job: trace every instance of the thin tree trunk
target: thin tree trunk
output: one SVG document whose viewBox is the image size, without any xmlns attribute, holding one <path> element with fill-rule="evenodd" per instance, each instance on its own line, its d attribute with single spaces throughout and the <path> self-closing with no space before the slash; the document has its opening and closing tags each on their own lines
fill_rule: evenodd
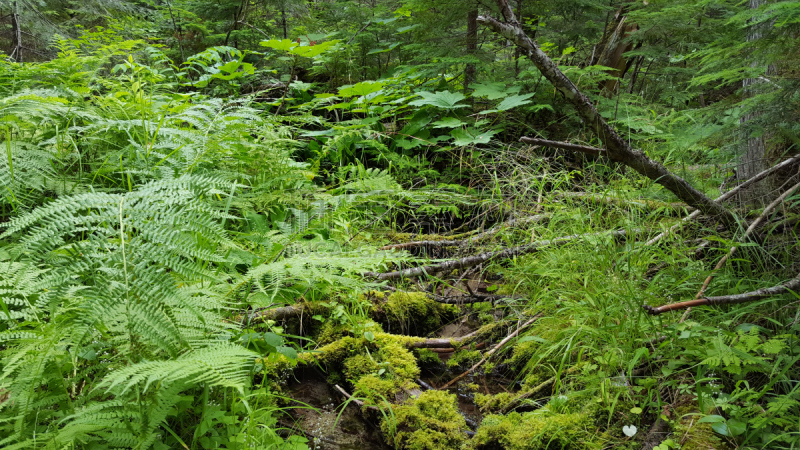
<svg viewBox="0 0 800 450">
<path fill-rule="evenodd" d="M 766 165 L 766 136 L 751 137 L 746 127 L 743 131 L 744 148 L 738 165 L 736 174 L 739 181 L 746 180 L 765 169 Z M 768 191 L 768 179 L 755 184 L 741 193 L 739 199 L 742 206 L 758 208 L 768 201 L 767 197 Z M 754 95 L 755 86 L 761 82 L 756 77 L 743 80 L 744 95 L 748 97 Z M 755 41 L 761 38 L 763 33 L 763 23 L 749 27 L 747 38 L 748 42 Z M 754 112 L 743 116 L 739 124 L 744 125 L 757 117 L 760 113 Z M 749 0 L 750 9 L 757 9 L 767 0 Z M 759 61 L 753 61 L 751 65 L 756 66 Z"/>
<path fill-rule="evenodd" d="M 288 33 L 286 16 L 286 12 L 285 7 L 282 7 L 281 10 L 282 21 L 283 37 L 284 39 L 288 39 Z"/>
<path fill-rule="evenodd" d="M 166 1 L 169 11 L 171 19 L 174 29 L 178 36 L 178 41 L 181 57 L 181 62 L 185 61 L 185 55 L 183 46 L 182 41 L 183 40 L 181 28 L 177 23 L 172 9 L 170 1 Z"/>
<path fill-rule="evenodd" d="M 477 24 L 478 12 L 477 8 L 468 12 L 467 17 L 467 32 L 466 51 L 469 57 L 474 57 L 477 51 L 478 31 L 478 22 Z M 464 87 L 465 91 L 468 90 L 470 85 L 476 81 L 477 70 L 475 65 L 472 61 L 465 66 L 465 76 Z"/>
<path fill-rule="evenodd" d="M 530 60 L 565 98 L 572 103 L 581 118 L 591 128 L 604 144 L 611 159 L 619 160 L 643 175 L 660 184 L 672 192 L 681 200 L 708 215 L 718 219 L 731 229 L 737 225 L 736 217 L 728 210 L 715 202 L 683 179 L 667 170 L 663 165 L 649 158 L 641 151 L 633 150 L 626 140 L 619 136 L 600 115 L 590 100 L 560 71 L 555 63 L 525 34 L 506 0 L 495 0 L 505 18 L 506 24 L 491 17 L 479 16 L 478 21 L 522 48 L 528 55 Z"/>
<path fill-rule="evenodd" d="M 18 5 L 15 0 L 12 4 L 13 9 L 12 18 L 12 26 L 14 34 L 14 48 L 10 56 L 17 62 L 23 62 L 22 45 L 22 33 L 19 12 Z"/>
</svg>

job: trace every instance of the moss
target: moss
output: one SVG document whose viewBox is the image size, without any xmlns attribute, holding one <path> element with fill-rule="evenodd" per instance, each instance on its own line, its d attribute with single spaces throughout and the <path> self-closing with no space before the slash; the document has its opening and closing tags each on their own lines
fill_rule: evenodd
<svg viewBox="0 0 800 450">
<path fill-rule="evenodd" d="M 414 352 L 421 365 L 437 365 L 441 363 L 441 361 L 438 354 L 429 349 L 425 348 L 414 349 Z"/>
<path fill-rule="evenodd" d="M 465 349 L 463 350 L 459 350 L 454 353 L 452 357 L 447 360 L 446 365 L 449 367 L 453 368 L 461 366 L 468 366 L 473 364 L 480 360 L 482 356 L 480 350 L 469 350 Z"/>
<path fill-rule="evenodd" d="M 515 395 L 507 392 L 502 392 L 494 395 L 490 395 L 477 393 L 475 395 L 475 402 L 481 411 L 500 411 L 508 405 L 515 397 Z"/>
<path fill-rule="evenodd" d="M 357 396 L 365 399 L 365 404 L 370 405 L 385 405 L 386 401 L 392 402 L 395 398 L 399 388 L 397 384 L 394 380 L 383 378 L 374 374 L 370 374 L 361 377 L 353 382 L 356 389 Z"/>
<path fill-rule="evenodd" d="M 608 437 L 604 434 L 597 434 L 591 416 L 585 413 L 571 413 L 559 414 L 545 408 L 537 411 L 525 414 L 513 413 L 506 415 L 490 415 L 486 416 L 473 439 L 473 443 L 477 449 L 501 448 L 512 450 L 538 450 L 548 449 L 593 450 L 603 448 L 608 441 Z"/>
<path fill-rule="evenodd" d="M 387 437 L 388 443 L 398 449 L 419 450 L 449 450 L 461 448 L 466 442 L 466 424 L 458 409 L 456 396 L 443 391 L 433 390 L 424 392 L 417 398 L 410 401 L 404 405 L 393 407 L 393 416 L 386 416 L 381 424 L 381 429 Z"/>
<path fill-rule="evenodd" d="M 340 327 L 336 326 L 333 321 L 328 321 L 322 324 L 316 338 L 317 343 L 321 345 L 325 345 L 333 343 L 340 339 L 344 336 L 344 330 Z"/>
<path fill-rule="evenodd" d="M 343 364 L 344 368 L 343 373 L 348 380 L 356 380 L 365 375 L 375 373 L 379 370 L 379 365 L 371 358 L 365 354 L 359 354 L 346 359 Z"/>
<path fill-rule="evenodd" d="M 299 360 L 306 363 L 312 363 L 317 362 L 324 365 L 337 366 L 349 356 L 360 352 L 364 347 L 366 340 L 362 338 L 357 338 L 349 337 L 343 337 L 336 341 L 319 348 L 312 352 L 304 352 L 299 356 Z"/>
<path fill-rule="evenodd" d="M 390 328 L 411 329 L 421 336 L 435 330 L 441 326 L 443 316 L 451 314 L 455 311 L 453 306 L 441 304 L 430 299 L 426 293 L 396 292 L 388 296 L 386 303 L 382 305 L 386 320 Z"/>
<path fill-rule="evenodd" d="M 413 353 L 409 350 L 399 340 L 375 337 L 379 348 L 378 357 L 381 362 L 388 362 L 388 369 L 393 375 L 401 380 L 412 381 L 419 377 L 420 371 Z"/>
<path fill-rule="evenodd" d="M 714 432 L 710 423 L 698 423 L 697 411 L 691 407 L 684 407 L 675 409 L 675 415 L 680 418 L 671 423 L 674 433 L 673 440 L 681 442 L 681 450 L 723 450 L 728 448 L 719 436 Z"/>
</svg>

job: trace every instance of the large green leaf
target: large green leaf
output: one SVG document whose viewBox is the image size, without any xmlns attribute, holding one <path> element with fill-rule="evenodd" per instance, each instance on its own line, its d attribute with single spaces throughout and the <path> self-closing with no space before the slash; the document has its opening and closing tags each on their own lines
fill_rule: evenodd
<svg viewBox="0 0 800 450">
<path fill-rule="evenodd" d="M 365 81 L 349 86 L 343 86 L 339 88 L 339 94 L 344 97 L 361 96 L 367 95 L 371 93 L 376 92 L 383 87 L 383 82 L 377 81 Z"/>
<path fill-rule="evenodd" d="M 422 91 L 417 94 L 423 98 L 409 102 L 409 105 L 416 106 L 421 106 L 430 105 L 439 108 L 448 110 L 467 107 L 469 105 L 457 104 L 466 98 L 462 93 L 453 93 L 449 91 L 440 91 L 435 93 Z"/>
<path fill-rule="evenodd" d="M 516 107 L 531 103 L 530 98 L 534 96 L 534 94 L 526 94 L 522 95 L 513 95 L 506 98 L 495 108 L 499 111 L 506 111 Z"/>
<path fill-rule="evenodd" d="M 289 51 L 298 45 L 297 42 L 290 40 L 286 39 L 280 40 L 270 39 L 272 40 L 264 41 L 260 42 L 260 45 L 272 48 L 276 50 L 283 51 Z"/>
<path fill-rule="evenodd" d="M 453 130 L 450 134 L 455 138 L 453 144 L 457 146 L 465 146 L 477 144 L 486 144 L 490 142 L 492 136 L 498 132 L 496 131 L 483 131 L 473 128 L 467 128 L 466 130 L 460 129 Z"/>
<path fill-rule="evenodd" d="M 491 100 L 502 98 L 506 97 L 511 94 L 515 94 L 519 92 L 520 88 L 519 86 L 506 87 L 504 83 L 478 83 L 470 85 L 474 90 L 472 94 L 473 97 L 485 97 Z"/>
</svg>

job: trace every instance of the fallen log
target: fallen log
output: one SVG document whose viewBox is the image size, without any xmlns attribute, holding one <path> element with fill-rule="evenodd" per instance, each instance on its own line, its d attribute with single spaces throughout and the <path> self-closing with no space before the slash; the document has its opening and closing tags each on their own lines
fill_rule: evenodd
<svg viewBox="0 0 800 450">
<path fill-rule="evenodd" d="M 583 153 L 596 156 L 608 156 L 605 149 L 594 147 L 575 144 L 559 141 L 554 141 L 542 139 L 526 137 L 521 137 L 520 141 L 528 144 L 556 148 L 565 149 L 573 151 L 577 151 Z"/>
<path fill-rule="evenodd" d="M 464 344 L 477 336 L 480 330 L 477 330 L 461 337 L 443 338 L 431 338 L 412 343 L 411 346 L 415 348 L 427 348 L 431 349 L 438 348 L 453 348 Z"/>
<path fill-rule="evenodd" d="M 618 230 L 610 232 L 601 232 L 567 236 L 543 241 L 493 252 L 487 252 L 463 258 L 425 266 L 384 273 L 366 272 L 362 276 L 374 278 L 381 281 L 405 278 L 412 278 L 424 276 L 434 273 L 472 267 L 496 259 L 511 258 L 531 253 L 552 245 L 560 245 L 584 238 L 602 236 L 622 237 L 627 235 L 626 230 Z"/>
<path fill-rule="evenodd" d="M 682 302 L 665 305 L 658 307 L 652 307 L 648 305 L 642 305 L 649 314 L 656 315 L 671 311 L 684 309 L 692 307 L 731 304 L 748 302 L 785 294 L 788 293 L 796 293 L 800 288 L 800 274 L 797 277 L 783 284 L 740 294 L 722 296 L 708 297 Z"/>
<path fill-rule="evenodd" d="M 447 297 L 433 296 L 432 299 L 438 303 L 449 304 L 454 304 L 458 305 L 488 302 L 494 303 L 498 301 L 506 299 L 519 300 L 525 299 L 523 297 L 499 295 L 489 295 L 474 293 L 473 294 L 453 297 Z"/>
<path fill-rule="evenodd" d="M 417 241 L 387 245 L 380 248 L 380 250 L 402 250 L 420 247 L 432 247 L 463 246 L 475 242 L 498 233 L 502 230 L 532 223 L 537 223 L 549 219 L 550 215 L 546 214 L 539 214 L 531 216 L 517 219 L 512 219 L 488 230 L 474 235 L 468 238 L 460 240 L 433 240 Z"/>
<path fill-rule="evenodd" d="M 450 386 L 474 371 L 483 364 L 496 352 L 500 349 L 508 342 L 515 337 L 518 333 L 532 324 L 543 315 L 539 313 L 522 325 L 487 352 L 480 361 L 467 370 L 438 389 L 442 390 L 446 389 Z"/>
<path fill-rule="evenodd" d="M 524 31 L 507 0 L 494 0 L 506 22 L 502 22 L 490 16 L 478 16 L 478 22 L 514 43 L 540 71 L 545 78 L 572 104 L 579 116 L 604 144 L 608 158 L 621 162 L 669 190 L 688 205 L 696 208 L 705 214 L 717 218 L 729 228 L 734 228 L 738 223 L 733 213 L 714 201 L 683 179 L 670 171 L 660 163 L 649 158 L 646 154 L 631 147 L 627 140 L 623 138 L 605 121 L 589 98 L 580 91 L 577 87 L 539 47 Z"/>
<path fill-rule="evenodd" d="M 741 190 L 765 178 L 771 174 L 777 171 L 800 161 L 800 155 L 786 160 L 774 166 L 759 173 L 723 194 L 713 201 L 717 203 L 721 203 L 732 198 Z M 684 224 L 700 216 L 701 212 L 696 210 L 677 224 L 646 242 L 644 246 L 649 246 L 656 243 L 663 238 L 673 232 Z"/>
</svg>

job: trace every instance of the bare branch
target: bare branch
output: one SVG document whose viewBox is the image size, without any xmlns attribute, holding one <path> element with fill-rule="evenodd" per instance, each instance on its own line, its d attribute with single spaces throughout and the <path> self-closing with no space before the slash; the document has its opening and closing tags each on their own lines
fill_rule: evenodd
<svg viewBox="0 0 800 450">
<path fill-rule="evenodd" d="M 519 141 L 529 144 L 555 148 L 558 148 L 570 150 L 592 155 L 601 156 L 608 156 L 606 150 L 600 148 L 581 145 L 557 141 L 553 141 L 542 139 L 526 137 L 521 137 Z"/>
</svg>

